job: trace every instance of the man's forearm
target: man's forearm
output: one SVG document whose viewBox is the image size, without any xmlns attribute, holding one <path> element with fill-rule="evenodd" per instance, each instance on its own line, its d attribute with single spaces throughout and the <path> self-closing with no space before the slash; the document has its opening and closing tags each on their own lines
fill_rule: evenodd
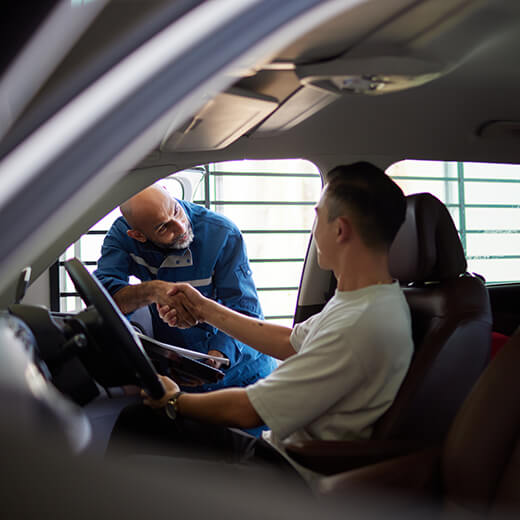
<svg viewBox="0 0 520 520">
<path fill-rule="evenodd" d="M 264 321 L 246 316 L 221 305 L 209 299 L 204 302 L 203 308 L 204 320 L 227 334 L 252 347 L 261 352 L 272 356 L 282 360 L 287 358 L 296 353 L 290 342 L 290 337 L 292 329 L 280 325 L 268 323 Z"/>
<path fill-rule="evenodd" d="M 113 299 L 124 314 L 128 314 L 142 307 L 156 302 L 158 298 L 157 293 L 157 280 L 144 282 L 136 285 L 129 285 L 119 290 L 113 295 Z"/>
<path fill-rule="evenodd" d="M 184 394 L 178 399 L 178 407 L 180 415 L 213 423 L 218 424 L 241 428 L 252 428 L 264 424 L 249 400 L 246 390 L 242 388 L 229 388 L 208 393 L 198 394 L 194 393 Z"/>
</svg>

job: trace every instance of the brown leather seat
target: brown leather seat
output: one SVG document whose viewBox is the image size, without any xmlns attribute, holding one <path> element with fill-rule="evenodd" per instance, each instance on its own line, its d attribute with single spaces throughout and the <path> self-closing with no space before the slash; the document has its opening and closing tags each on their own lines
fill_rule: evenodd
<svg viewBox="0 0 520 520">
<path fill-rule="evenodd" d="M 369 464 L 415 450 L 425 445 L 442 441 L 458 409 L 489 360 L 492 322 L 488 293 L 481 279 L 466 272 L 467 265 L 459 236 L 446 206 L 431 194 L 421 193 L 407 197 L 407 216 L 390 250 L 390 267 L 392 275 L 400 281 L 411 310 L 415 351 L 411 366 L 393 404 L 376 424 L 371 439 L 354 441 L 310 441 L 288 444 L 286 448 L 293 458 L 310 469 L 326 474 L 330 474 Z"/>
<path fill-rule="evenodd" d="M 416 453 L 345 473 L 323 478 L 317 487 L 322 494 L 348 496 L 361 490 L 386 491 L 412 500 L 420 498 L 433 500 L 447 516 L 479 518 L 492 517 L 508 514 L 510 518 L 519 518 L 520 511 L 520 327 L 484 371 L 460 409 L 441 448 Z"/>
</svg>

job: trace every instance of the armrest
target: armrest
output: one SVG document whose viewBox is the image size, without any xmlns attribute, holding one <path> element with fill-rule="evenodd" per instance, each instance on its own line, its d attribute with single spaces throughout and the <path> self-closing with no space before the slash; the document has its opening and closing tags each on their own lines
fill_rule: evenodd
<svg viewBox="0 0 520 520">
<path fill-rule="evenodd" d="M 365 467 L 331 476 L 324 477 L 316 483 L 315 490 L 319 495 L 334 496 L 346 496 L 351 497 L 371 493 L 380 494 L 384 492 L 403 502 L 415 501 L 423 505 L 431 504 L 434 499 L 438 498 L 440 491 L 440 472 L 441 450 L 439 445 L 404 456 L 396 458 Z"/>
<path fill-rule="evenodd" d="M 368 440 L 334 441 L 311 440 L 296 442 L 288 442 L 284 444 L 286 451 L 296 462 L 309 469 L 327 475 L 338 473 L 373 464 L 389 459 L 405 455 L 432 446 L 424 441 L 400 440 Z"/>
</svg>

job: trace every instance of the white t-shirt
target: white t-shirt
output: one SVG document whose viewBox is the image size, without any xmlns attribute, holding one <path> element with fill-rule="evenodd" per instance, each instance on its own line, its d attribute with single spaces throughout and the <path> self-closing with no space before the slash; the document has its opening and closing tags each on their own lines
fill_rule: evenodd
<svg viewBox="0 0 520 520">
<path fill-rule="evenodd" d="M 291 343 L 297 354 L 285 360 L 271 375 L 246 388 L 247 394 L 254 408 L 270 429 L 264 437 L 283 453 L 281 441 L 287 439 L 294 441 L 307 439 L 336 440 L 368 438 L 375 422 L 388 408 L 394 399 L 410 364 L 413 348 L 409 308 L 398 283 L 374 285 L 354 291 L 337 291 L 320 313 L 295 326 L 291 335 Z"/>
</svg>

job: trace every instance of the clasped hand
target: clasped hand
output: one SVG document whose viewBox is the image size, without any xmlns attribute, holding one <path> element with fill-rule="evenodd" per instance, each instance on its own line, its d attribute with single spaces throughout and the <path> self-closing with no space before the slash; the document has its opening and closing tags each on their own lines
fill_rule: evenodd
<svg viewBox="0 0 520 520">
<path fill-rule="evenodd" d="M 204 298 L 198 291 L 188 284 L 182 283 L 172 283 L 170 288 L 166 293 L 165 303 L 157 303 L 157 310 L 162 320 L 172 327 L 183 328 L 188 328 L 204 321 L 200 307 Z"/>
<path fill-rule="evenodd" d="M 184 283 L 170 283 L 171 286 L 166 293 L 166 299 L 167 303 L 163 304 L 157 303 L 157 310 L 162 320 L 172 327 L 183 328 L 181 329 L 192 327 L 205 321 L 202 308 L 205 298 L 195 289 L 191 285 Z M 220 368 L 223 364 L 217 360 L 207 359 L 205 363 L 216 368 Z M 218 357 L 225 357 L 219 350 L 209 350 L 207 355 Z"/>
</svg>

